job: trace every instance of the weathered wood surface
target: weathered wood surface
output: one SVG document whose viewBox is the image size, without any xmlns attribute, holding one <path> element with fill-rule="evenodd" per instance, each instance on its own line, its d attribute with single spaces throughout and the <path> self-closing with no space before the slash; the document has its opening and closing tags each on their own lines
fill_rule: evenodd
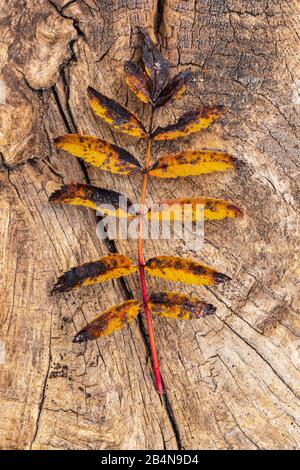
<svg viewBox="0 0 300 470">
<path fill-rule="evenodd" d="M 289 1 L 196 0 L 134 1 L 12 1 L 1 2 L 0 150 L 1 154 L 0 244 L 1 336 L 6 352 L 0 375 L 1 388 L 0 447 L 6 449 L 192 449 L 294 449 L 300 447 L 300 408 L 299 271 L 299 217 L 299 2 Z M 156 116 L 160 124 L 172 121 L 186 110 L 200 104 L 223 103 L 231 109 L 225 118 L 209 131 L 176 144 L 157 144 L 152 159 L 172 148 L 213 146 L 231 151 L 246 164 L 239 174 L 216 175 L 150 184 L 148 202 L 163 197 L 203 194 L 227 198 L 244 207 L 246 215 L 243 221 L 207 223 L 203 250 L 191 253 L 181 241 L 145 242 L 147 256 L 167 253 L 193 256 L 232 276 L 233 282 L 213 289 L 197 288 L 197 294 L 217 305 L 217 316 L 188 323 L 165 320 L 155 321 L 155 331 L 167 396 L 167 405 L 161 404 L 153 386 L 147 354 L 147 343 L 142 323 L 136 322 L 112 336 L 84 346 L 72 344 L 73 334 L 98 312 L 137 293 L 137 277 L 79 290 L 71 294 L 49 297 L 49 291 L 58 275 L 68 268 L 99 257 L 113 248 L 97 238 L 95 213 L 84 208 L 52 207 L 47 200 L 52 191 L 66 181 L 90 182 L 120 191 L 137 201 L 139 191 L 137 178 L 116 177 L 81 165 L 77 159 L 55 152 L 52 139 L 67 132 L 91 133 L 125 146 L 143 162 L 145 146 L 116 133 L 94 116 L 87 104 L 86 85 L 91 85 L 126 104 L 147 122 L 148 110 L 140 107 L 122 81 L 122 62 L 132 56 L 138 45 L 137 24 L 157 33 L 163 52 L 172 64 L 172 74 L 189 66 L 197 77 L 186 96 Z M 136 258 L 136 241 L 116 242 L 116 250 Z M 150 280 L 152 286 L 167 287 L 168 283 Z"/>
</svg>

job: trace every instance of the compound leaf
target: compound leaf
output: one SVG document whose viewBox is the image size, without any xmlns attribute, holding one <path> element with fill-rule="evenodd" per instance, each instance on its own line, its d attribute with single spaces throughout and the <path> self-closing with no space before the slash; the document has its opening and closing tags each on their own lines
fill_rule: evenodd
<svg viewBox="0 0 300 470">
<path fill-rule="evenodd" d="M 78 205 L 94 209 L 103 214 L 116 217 L 129 217 L 127 210 L 128 206 L 132 206 L 132 202 L 120 193 L 114 191 L 96 187 L 91 185 L 87 185 L 78 183 L 74 183 L 64 186 L 56 191 L 50 196 L 49 201 L 54 204 Z"/>
<path fill-rule="evenodd" d="M 152 41 L 148 33 L 140 27 L 140 30 L 144 37 L 144 42 L 142 52 L 142 59 L 145 69 L 146 73 L 151 80 L 152 96 L 153 102 L 157 99 L 161 92 L 163 87 L 168 79 L 169 69 L 169 65 L 168 63 L 161 54 L 156 45 Z"/>
<path fill-rule="evenodd" d="M 158 159 L 149 171 L 149 175 L 161 178 L 172 178 L 192 176 L 215 172 L 221 172 L 235 169 L 238 162 L 234 157 L 222 151 L 204 150 L 187 150 L 178 153 L 166 155 Z"/>
<path fill-rule="evenodd" d="M 126 256 L 118 254 L 113 254 L 104 257 L 97 261 L 86 263 L 81 266 L 72 268 L 59 277 L 51 293 L 60 292 L 67 292 L 78 287 L 100 283 L 108 280 L 126 276 L 136 271 L 137 267 L 132 263 L 131 259 Z"/>
<path fill-rule="evenodd" d="M 192 73 L 189 69 L 185 71 L 181 72 L 172 78 L 164 89 L 155 103 L 155 107 L 159 107 L 164 105 L 171 101 L 173 101 L 179 98 L 186 91 L 188 82 L 192 78 Z"/>
<path fill-rule="evenodd" d="M 135 62 L 131 61 L 127 61 L 124 65 L 124 75 L 126 83 L 129 87 L 142 102 L 147 103 L 152 102 L 151 94 L 151 90 L 149 80 L 147 76 L 143 71 Z"/>
<path fill-rule="evenodd" d="M 137 317 L 141 307 L 140 303 L 135 300 L 129 300 L 110 308 L 95 318 L 76 334 L 73 340 L 74 343 L 79 343 L 99 338 L 99 337 L 106 336 L 118 330 Z"/>
<path fill-rule="evenodd" d="M 219 220 L 227 218 L 232 218 L 241 217 L 243 214 L 242 210 L 230 202 L 220 199 L 202 196 L 197 198 L 184 198 L 165 200 L 152 208 L 150 208 L 147 214 L 148 219 L 153 220 L 160 220 L 179 221 L 188 220 L 194 222 L 212 220 Z"/>
<path fill-rule="evenodd" d="M 148 306 L 151 310 L 151 313 L 160 317 L 164 317 L 183 320 L 196 319 L 215 313 L 216 309 L 213 305 L 205 302 L 195 297 L 188 295 L 175 292 L 154 292 L 150 294 Z"/>
<path fill-rule="evenodd" d="M 148 260 L 145 265 L 145 269 L 150 275 L 155 276 L 176 282 L 178 282 L 195 285 L 209 285 L 222 283 L 231 279 L 226 275 L 218 272 L 211 268 L 192 259 L 170 256 L 157 256 L 159 257 L 154 257 Z"/>
<path fill-rule="evenodd" d="M 67 134 L 62 136 L 57 137 L 54 141 L 57 148 L 62 149 L 75 156 L 81 158 L 88 163 L 94 166 L 99 167 L 103 170 L 124 175 L 133 174 L 142 170 L 138 161 L 134 156 L 124 149 L 112 144 L 93 136 L 76 134 Z"/>
<path fill-rule="evenodd" d="M 177 123 L 164 127 L 158 127 L 152 134 L 152 138 L 155 140 L 168 140 L 180 138 L 199 131 L 202 129 L 207 128 L 213 121 L 217 119 L 222 115 L 225 110 L 225 107 L 221 105 L 218 105 L 214 107 L 203 107 L 197 110 L 186 113 L 180 117 Z"/>
<path fill-rule="evenodd" d="M 116 129 L 122 132 L 138 138 L 147 138 L 147 133 L 144 127 L 137 117 L 130 111 L 112 99 L 102 94 L 91 87 L 88 87 L 87 91 L 89 96 L 91 106 L 95 114 L 111 125 Z"/>
</svg>

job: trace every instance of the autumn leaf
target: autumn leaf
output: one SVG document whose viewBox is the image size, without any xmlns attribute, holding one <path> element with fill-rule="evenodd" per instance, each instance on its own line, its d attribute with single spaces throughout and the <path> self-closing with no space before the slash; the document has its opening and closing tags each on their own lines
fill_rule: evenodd
<svg viewBox="0 0 300 470">
<path fill-rule="evenodd" d="M 177 123 L 164 127 L 159 127 L 153 132 L 151 137 L 155 140 L 167 140 L 174 139 L 187 136 L 188 135 L 200 131 L 200 130 L 208 127 L 213 121 L 217 119 L 222 115 L 225 110 L 225 107 L 221 105 L 218 105 L 214 107 L 203 107 L 195 111 L 189 112 L 180 117 Z"/>
<path fill-rule="evenodd" d="M 230 279 L 227 275 L 220 273 L 209 267 L 201 264 L 193 259 L 169 256 L 158 256 L 148 260 L 145 265 L 145 271 L 149 273 L 150 275 L 155 276 L 176 282 L 180 282 L 195 285 L 209 285 L 222 283 Z"/>
<path fill-rule="evenodd" d="M 158 159 L 149 171 L 149 175 L 161 178 L 172 178 L 192 176 L 215 172 L 221 172 L 235 169 L 237 161 L 234 157 L 222 151 L 204 150 L 187 150 L 178 153 L 166 155 Z"/>
<path fill-rule="evenodd" d="M 51 293 L 60 292 L 67 292 L 73 289 L 94 284 L 101 283 L 108 280 L 126 276 L 136 271 L 137 267 L 132 263 L 131 259 L 126 256 L 118 254 L 113 254 L 104 257 L 97 261 L 85 263 L 81 266 L 72 268 L 59 277 Z"/>
<path fill-rule="evenodd" d="M 106 336 L 118 330 L 137 317 L 141 306 L 139 302 L 135 300 L 129 300 L 110 308 L 95 318 L 76 334 L 73 340 L 74 344 L 96 339 L 100 337 Z"/>
<path fill-rule="evenodd" d="M 147 138 L 147 133 L 143 125 L 133 113 L 112 99 L 102 94 L 91 87 L 88 87 L 87 91 L 89 96 L 91 106 L 96 115 L 103 119 L 106 122 L 112 125 L 116 129 L 122 132 L 138 138 Z"/>
<path fill-rule="evenodd" d="M 132 202 L 120 193 L 114 191 L 96 187 L 91 185 L 87 185 L 78 183 L 73 183 L 62 187 L 61 189 L 56 191 L 50 196 L 49 201 L 54 204 L 78 205 L 94 209 L 102 213 L 102 214 L 117 217 L 129 217 L 127 210 L 127 206 L 132 206 Z M 124 207 L 122 204 L 124 201 Z"/>
<path fill-rule="evenodd" d="M 57 137 L 54 141 L 57 148 L 62 149 L 77 157 L 81 158 L 88 163 L 94 166 L 99 167 L 103 170 L 124 175 L 136 173 L 142 171 L 138 161 L 134 156 L 124 149 L 112 144 L 93 136 L 74 134 L 67 134 L 62 136 Z"/>
<path fill-rule="evenodd" d="M 198 221 L 217 220 L 228 218 L 242 217 L 243 213 L 240 208 L 228 201 L 211 197 L 206 197 L 202 196 L 197 198 L 184 198 L 165 200 L 161 202 L 152 208 L 150 208 L 147 214 L 147 218 L 151 220 L 162 220 L 177 221 L 188 220 L 194 222 Z"/>
<path fill-rule="evenodd" d="M 171 101 L 173 101 L 179 98 L 186 91 L 188 82 L 192 78 L 192 73 L 189 69 L 185 71 L 181 72 L 172 78 L 167 85 L 163 90 L 158 98 L 155 103 L 155 107 L 159 107 L 164 105 Z"/>
<path fill-rule="evenodd" d="M 124 75 L 126 83 L 129 87 L 142 102 L 147 103 L 152 102 L 151 94 L 151 90 L 149 80 L 147 76 L 143 71 L 136 63 L 131 61 L 127 61 L 124 65 Z"/>
<path fill-rule="evenodd" d="M 121 328 L 136 317 L 143 306 L 156 391 L 160 395 L 165 393 L 159 365 L 152 323 L 152 315 L 183 320 L 200 318 L 215 312 L 214 306 L 198 298 L 178 292 L 153 292 L 149 297 L 145 273 L 170 281 L 196 285 L 215 285 L 229 281 L 230 277 L 192 259 L 165 255 L 153 257 L 144 263 L 143 230 L 149 221 L 177 221 L 189 231 L 187 221 L 194 223 L 210 220 L 239 217 L 243 211 L 230 202 L 206 196 L 165 200 L 147 210 L 144 203 L 147 199 L 148 177 L 175 178 L 182 176 L 191 176 L 234 169 L 239 162 L 227 153 L 215 150 L 187 150 L 166 155 L 150 167 L 151 156 L 151 141 L 164 141 L 186 136 L 206 128 L 224 113 L 225 106 L 202 107 L 184 114 L 173 124 L 153 130 L 153 118 L 155 109 L 179 98 L 186 90 L 192 74 L 190 70 L 182 71 L 169 80 L 169 65 L 160 52 L 159 47 L 154 44 L 146 30 L 138 28 L 143 35 L 142 57 L 138 64 L 128 60 L 124 65 L 124 78 L 128 86 L 141 101 L 152 106 L 148 132 L 138 117 L 125 107 L 91 87 L 87 88 L 90 105 L 96 115 L 115 129 L 134 137 L 146 139 L 144 170 L 136 158 L 126 150 L 94 136 L 75 134 L 68 134 L 55 138 L 56 146 L 94 166 L 113 173 L 128 175 L 142 174 L 143 178 L 140 190 L 140 208 L 138 213 L 128 210 L 133 203 L 119 192 L 84 184 L 67 184 L 51 195 L 50 200 L 53 204 L 64 204 L 84 206 L 99 211 L 102 215 L 120 217 L 120 221 L 107 217 L 103 220 L 102 229 L 107 220 L 120 227 L 130 218 L 134 228 L 138 227 L 137 246 L 137 266 L 127 257 L 116 253 L 70 269 L 59 277 L 51 293 L 67 292 L 77 288 L 116 279 L 138 271 L 141 301 L 129 300 L 106 310 L 95 318 L 75 335 L 73 342 L 79 343 L 105 336 Z M 108 288 L 113 288 L 112 283 L 108 283 Z"/>
<path fill-rule="evenodd" d="M 148 305 L 152 314 L 160 317 L 164 317 L 183 320 L 196 319 L 215 313 L 216 309 L 213 305 L 205 302 L 196 297 L 184 294 L 171 292 L 154 292 L 150 294 Z"/>
<path fill-rule="evenodd" d="M 151 81 L 152 89 L 152 98 L 154 102 L 160 94 L 168 78 L 169 70 L 169 66 L 168 62 L 164 59 L 160 52 L 158 48 L 152 41 L 148 33 L 144 29 L 140 28 L 140 30 L 144 37 L 144 43 L 142 51 L 142 59 L 145 69 L 146 74 L 147 74 Z"/>
</svg>

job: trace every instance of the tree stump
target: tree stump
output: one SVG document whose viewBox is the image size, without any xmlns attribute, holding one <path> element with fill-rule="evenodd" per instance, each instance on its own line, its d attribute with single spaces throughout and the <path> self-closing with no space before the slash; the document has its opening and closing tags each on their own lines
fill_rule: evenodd
<svg viewBox="0 0 300 470">
<path fill-rule="evenodd" d="M 0 144 L 1 318 L 1 387 L 0 447 L 4 449 L 297 449 L 300 443 L 300 411 L 299 268 L 297 261 L 299 242 L 299 19 L 299 2 L 293 1 L 208 0 L 72 1 L 11 0 L 3 3 L 1 18 Z M 119 191 L 137 202 L 140 183 L 136 177 L 113 176 L 56 151 L 52 138 L 74 132 L 96 135 L 126 148 L 143 163 L 145 145 L 113 131 L 90 110 L 85 87 L 90 85 L 126 105 L 147 123 L 150 109 L 141 106 L 123 82 L 123 62 L 139 54 L 140 41 L 136 27 L 143 26 L 157 40 L 165 57 L 171 62 L 171 75 L 190 67 L 195 77 L 186 95 L 155 117 L 161 126 L 175 121 L 182 113 L 202 104 L 222 103 L 230 109 L 223 120 L 190 140 L 156 144 L 151 161 L 171 149 L 216 147 L 229 151 L 244 163 L 238 174 L 217 174 L 179 180 L 150 182 L 148 204 L 163 198 L 204 195 L 227 198 L 245 209 L 243 220 L 206 223 L 203 250 L 191 251 L 182 240 L 146 240 L 144 249 L 147 257 L 165 253 L 193 257 L 233 277 L 231 282 L 215 288 L 178 288 L 185 292 L 194 292 L 217 307 L 216 316 L 187 322 L 159 319 L 153 323 L 167 398 L 162 403 L 154 389 L 148 355 L 148 342 L 143 318 L 109 337 L 83 345 L 72 344 L 73 335 L 93 316 L 111 305 L 139 295 L 137 275 L 61 295 L 48 295 L 57 277 L 71 267 L 98 258 L 114 250 L 136 259 L 136 240 L 124 240 L 108 243 L 97 238 L 95 212 L 83 208 L 51 206 L 47 197 L 62 184 L 77 181 Z M 151 288 L 171 288 L 171 283 L 150 279 Z"/>
</svg>

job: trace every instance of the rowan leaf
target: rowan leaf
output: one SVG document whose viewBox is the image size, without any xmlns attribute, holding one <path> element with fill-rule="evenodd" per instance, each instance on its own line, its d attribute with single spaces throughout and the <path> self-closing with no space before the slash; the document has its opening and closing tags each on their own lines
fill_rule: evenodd
<svg viewBox="0 0 300 470">
<path fill-rule="evenodd" d="M 155 276 L 176 282 L 178 282 L 195 285 L 209 285 L 222 283 L 231 279 L 226 275 L 218 272 L 211 268 L 192 259 L 172 256 L 157 256 L 159 257 L 154 257 L 148 260 L 145 265 L 145 269 L 150 275 Z"/>
<path fill-rule="evenodd" d="M 237 159 L 226 153 L 221 151 L 207 150 L 188 150 L 177 153 L 166 155 L 158 159 L 149 171 L 149 175 L 161 178 L 172 178 L 194 176 L 215 172 L 221 172 L 235 169 L 238 162 Z"/>
<path fill-rule="evenodd" d="M 161 202 L 152 208 L 150 208 L 147 214 L 147 218 L 151 220 L 162 220 L 177 221 L 188 220 L 194 222 L 212 220 L 219 220 L 227 218 L 232 218 L 241 217 L 243 214 L 242 210 L 230 202 L 220 199 L 202 196 L 203 197 L 191 198 L 184 198 L 165 200 Z"/>
<path fill-rule="evenodd" d="M 149 301 L 148 305 L 151 310 L 151 313 L 160 317 L 164 317 L 183 320 L 196 319 L 215 313 L 216 309 L 213 305 L 205 302 L 196 297 L 176 292 L 152 292 L 149 297 Z"/>
<path fill-rule="evenodd" d="M 167 85 L 163 90 L 158 98 L 155 103 L 155 107 L 159 107 L 164 105 L 171 101 L 173 101 L 179 98 L 186 91 L 188 82 L 192 78 L 192 73 L 189 69 L 185 71 L 181 72 L 172 78 Z"/>
<path fill-rule="evenodd" d="M 157 46 L 153 42 L 147 32 L 141 28 L 140 29 L 144 37 L 144 42 L 142 52 L 142 59 L 145 69 L 146 74 L 147 74 L 151 81 L 152 93 L 152 98 L 154 102 L 157 99 L 161 92 L 168 78 L 169 70 L 169 65 L 168 63 L 161 54 Z"/>
<path fill-rule="evenodd" d="M 114 191 L 96 187 L 91 185 L 87 185 L 78 183 L 74 183 L 64 186 L 56 191 L 50 196 L 49 201 L 54 204 L 78 205 L 94 209 L 106 215 L 117 217 L 128 217 L 127 208 L 128 206 L 132 206 L 132 202 L 120 193 Z"/>
<path fill-rule="evenodd" d="M 87 91 L 90 99 L 90 104 L 95 114 L 111 125 L 116 129 L 122 132 L 138 138 L 147 138 L 147 133 L 144 127 L 137 117 L 130 111 L 112 99 L 102 94 L 91 87 L 88 87 Z"/>
<path fill-rule="evenodd" d="M 102 170 L 125 175 L 136 173 L 141 171 L 141 167 L 138 161 L 134 156 L 124 149 L 93 136 L 76 134 L 67 134 L 53 139 L 57 148 L 62 149 L 75 156 L 81 158 L 88 163 L 96 167 L 100 167 Z"/>
<path fill-rule="evenodd" d="M 164 127 L 159 127 L 154 130 L 151 137 L 155 140 L 168 140 L 180 138 L 199 131 L 202 129 L 207 128 L 213 121 L 217 119 L 222 115 L 225 110 L 225 107 L 221 105 L 219 105 L 212 107 L 203 107 L 197 110 L 186 113 L 180 117 L 177 123 Z"/>
<path fill-rule="evenodd" d="M 95 318 L 76 334 L 73 340 L 74 343 L 80 343 L 106 336 L 118 330 L 137 317 L 141 307 L 140 303 L 136 300 L 129 300 L 112 307 L 102 313 Z"/>
<path fill-rule="evenodd" d="M 51 293 L 60 292 L 67 292 L 78 287 L 101 283 L 108 280 L 126 276 L 136 271 L 137 267 L 132 263 L 131 259 L 126 256 L 118 254 L 112 254 L 99 259 L 101 260 L 86 263 L 81 266 L 72 268 L 59 277 Z"/>
<path fill-rule="evenodd" d="M 149 80 L 147 76 L 139 66 L 139 65 L 132 61 L 127 61 L 124 65 L 124 75 L 126 83 L 129 87 L 142 102 L 147 103 L 152 102 L 151 93 L 151 86 Z"/>
</svg>

